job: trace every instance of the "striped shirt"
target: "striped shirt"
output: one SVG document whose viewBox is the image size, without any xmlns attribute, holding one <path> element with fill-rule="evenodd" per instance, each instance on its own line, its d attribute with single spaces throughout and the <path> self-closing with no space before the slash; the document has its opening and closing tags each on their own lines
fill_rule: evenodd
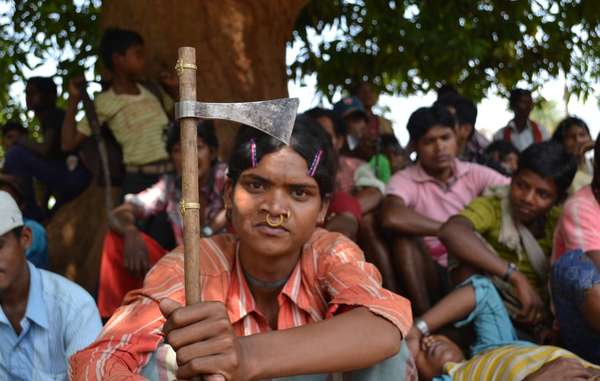
<svg viewBox="0 0 600 381">
<path fill-rule="evenodd" d="M 100 125 L 106 122 L 122 148 L 123 154 L 123 160 L 126 165 L 142 165 L 167 159 L 168 155 L 165 148 L 164 135 L 167 125 L 168 119 L 158 99 L 144 87 L 138 84 L 139 94 L 135 95 L 127 94 L 116 94 L 112 88 L 97 95 L 94 102 Z M 91 136 L 91 130 L 87 118 L 84 117 L 77 125 L 77 130 L 84 135 Z"/>
<path fill-rule="evenodd" d="M 596 251 L 600 251 L 600 229 L 598 229 L 600 222 L 600 204 L 596 199 L 593 193 L 591 186 L 586 186 L 575 193 L 568 199 L 563 208 L 563 213 L 558 223 L 554 236 L 552 263 L 556 262 L 564 253 L 574 250 L 580 249 L 584 252 Z"/>
<path fill-rule="evenodd" d="M 539 369 L 544 365 L 559 358 L 577 359 L 587 368 L 593 368 L 600 371 L 600 367 L 596 366 L 581 359 L 574 354 L 564 349 L 552 346 L 538 346 L 533 345 L 508 345 L 482 353 L 465 362 L 457 363 L 447 363 L 444 367 L 447 375 L 434 379 L 438 381 L 469 381 L 474 380 L 487 381 L 502 380 L 513 381 L 522 380 Z"/>
<path fill-rule="evenodd" d="M 345 310 L 347 306 L 365 306 L 373 313 L 385 318 L 397 326 L 404 336 L 412 324 L 411 310 L 409 301 L 382 288 L 380 275 L 374 266 L 364 261 L 362 251 L 351 241 L 340 234 L 317 229 L 305 246 L 297 264 L 278 297 L 279 308 L 277 325 L 279 330 L 305 325 L 327 319 Z M 147 275 L 142 289 L 133 291 L 126 296 L 123 306 L 117 310 L 95 343 L 71 358 L 70 370 L 73 380 L 139 380 L 144 379 L 141 375 L 137 375 L 153 354 L 157 356 L 164 352 L 165 358 L 154 362 L 165 368 L 172 366 L 167 350 L 154 353 L 163 341 L 161 329 L 165 321 L 157 305 L 162 298 L 169 298 L 184 304 L 184 281 L 183 256 L 181 248 L 177 248 L 158 262 Z M 237 254 L 238 239 L 231 235 L 220 235 L 201 240 L 200 277 L 202 301 L 220 301 L 225 304 L 235 333 L 239 336 L 245 336 L 270 331 L 270 326 L 258 309 L 244 276 Z M 158 371 L 158 380 L 167 380 L 167 372 Z"/>
</svg>

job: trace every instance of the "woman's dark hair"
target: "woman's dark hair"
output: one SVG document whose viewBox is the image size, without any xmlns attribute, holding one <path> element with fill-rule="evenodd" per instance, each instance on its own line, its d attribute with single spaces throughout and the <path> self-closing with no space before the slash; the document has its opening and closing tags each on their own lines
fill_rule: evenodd
<svg viewBox="0 0 600 381">
<path fill-rule="evenodd" d="M 546 179 L 552 179 L 556 185 L 559 202 L 566 198 L 568 189 L 570 186 L 577 170 L 577 159 L 571 155 L 564 149 L 563 145 L 552 141 L 547 141 L 540 143 L 532 144 L 520 154 L 519 161 L 519 165 L 516 174 L 525 169 L 529 170 Z"/>
<path fill-rule="evenodd" d="M 435 104 L 430 107 L 422 107 L 413 112 L 410 117 L 407 124 L 407 128 L 412 142 L 416 143 L 426 134 L 428 130 L 435 126 L 440 126 L 447 127 L 451 129 L 454 129 L 456 122 L 455 118 L 446 108 L 446 107 L 439 104 Z"/>
<path fill-rule="evenodd" d="M 102 36 L 99 47 L 99 54 L 104 64 L 108 69 L 113 70 L 114 67 L 112 59 L 113 54 L 123 54 L 132 46 L 144 44 L 143 38 L 135 31 L 118 28 L 107 28 Z"/>
<path fill-rule="evenodd" d="M 310 117 L 300 114 L 296 119 L 289 146 L 303 158 L 310 167 L 319 150 L 323 151 L 319 164 L 314 175 L 322 198 L 326 198 L 334 191 L 337 163 L 331 142 L 323 128 Z M 236 137 L 229 163 L 228 176 L 235 185 L 242 172 L 252 167 L 251 156 L 251 139 L 254 139 L 256 146 L 256 159 L 259 163 L 263 156 L 276 152 L 285 147 L 284 143 L 252 127 L 242 126 Z"/>
<path fill-rule="evenodd" d="M 587 124 L 582 119 L 573 116 L 569 116 L 562 120 L 558 125 L 555 131 L 552 136 L 552 140 L 558 143 L 563 144 L 565 134 L 566 134 L 567 130 L 574 126 L 580 127 L 586 130 L 589 136 L 591 136 L 591 134 Z"/>
<path fill-rule="evenodd" d="M 600 203 L 600 132 L 596 138 L 594 150 L 594 170 L 592 184 L 591 183 L 592 190 L 597 201 Z"/>
<path fill-rule="evenodd" d="M 218 149 L 218 140 L 215 133 L 214 124 L 213 120 L 203 120 L 198 123 L 197 128 L 197 136 L 203 139 L 204 143 L 214 150 Z M 167 140 L 166 144 L 167 152 L 170 154 L 173 148 L 176 144 L 180 143 L 180 131 L 181 131 L 179 122 L 174 122 L 171 126 L 168 131 L 167 136 Z"/>
<path fill-rule="evenodd" d="M 511 90 L 509 98 L 509 105 L 510 109 L 514 111 L 516 107 L 516 105 L 522 97 L 527 96 L 532 98 L 532 94 L 530 90 L 523 89 L 519 88 L 515 88 Z"/>
</svg>

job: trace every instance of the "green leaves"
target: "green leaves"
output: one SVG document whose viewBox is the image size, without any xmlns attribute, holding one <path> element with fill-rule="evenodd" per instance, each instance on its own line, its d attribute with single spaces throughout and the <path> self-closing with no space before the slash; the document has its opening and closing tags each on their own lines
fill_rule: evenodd
<svg viewBox="0 0 600 381">
<path fill-rule="evenodd" d="M 51 58 L 58 61 L 57 75 L 64 75 L 71 72 L 84 70 L 84 66 L 92 66 L 92 61 L 88 60 L 93 54 L 93 49 L 99 38 L 98 18 L 100 9 L 100 0 L 24 0 L 20 1 L 0 1 L 0 50 L 0 123 L 12 117 L 19 111 L 19 105 L 12 103 L 8 95 L 9 86 L 16 81 L 24 81 L 24 68 L 32 69 Z"/>
<path fill-rule="evenodd" d="M 313 0 L 304 10 L 297 23 L 295 36 L 304 42 L 305 47 L 290 70 L 291 77 L 297 79 L 304 75 L 317 73 L 319 91 L 328 97 L 358 80 L 370 80 L 381 90 L 388 93 L 406 95 L 435 88 L 444 82 L 456 85 L 463 93 L 476 99 L 482 98 L 491 86 L 504 94 L 520 80 L 526 80 L 535 88 L 562 71 L 566 73 L 570 92 L 576 95 L 589 95 L 600 74 L 600 45 L 598 39 L 600 20 L 600 8 L 591 0 L 508 1 L 500 0 L 462 0 L 446 1 L 387 0 L 321 1 Z M 325 40 L 309 45 L 307 28 L 319 33 L 329 28 L 340 29 L 345 33 L 329 34 Z"/>
</svg>

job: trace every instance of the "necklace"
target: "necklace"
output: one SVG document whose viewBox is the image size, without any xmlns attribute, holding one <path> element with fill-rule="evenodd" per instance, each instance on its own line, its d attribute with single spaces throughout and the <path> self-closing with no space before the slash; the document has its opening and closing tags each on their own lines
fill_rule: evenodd
<svg viewBox="0 0 600 381">
<path fill-rule="evenodd" d="M 246 279 L 252 286 L 260 288 L 269 289 L 277 289 L 283 286 L 287 281 L 289 279 L 289 275 L 279 280 L 268 282 L 270 281 L 264 281 L 256 278 L 251 275 L 244 269 L 244 274 Z"/>
</svg>

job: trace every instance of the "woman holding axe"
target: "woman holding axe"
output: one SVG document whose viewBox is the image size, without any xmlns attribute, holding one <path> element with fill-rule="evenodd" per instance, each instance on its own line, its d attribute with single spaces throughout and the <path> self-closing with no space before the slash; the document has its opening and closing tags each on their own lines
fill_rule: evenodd
<svg viewBox="0 0 600 381">
<path fill-rule="evenodd" d="M 335 180 L 335 159 L 331 145 L 322 129 L 306 121 L 296 121 L 289 147 L 267 135 L 252 129 L 242 129 L 237 137 L 230 162 L 225 195 L 226 210 L 234 234 L 214 236 L 200 240 L 200 290 L 202 302 L 185 306 L 183 256 L 180 248 L 163 257 L 147 275 L 142 289 L 129 294 L 94 344 L 71 358 L 71 375 L 74 380 L 153 379 L 159 380 L 186 379 L 203 375 L 222 375 L 225 380 L 257 380 L 296 376 L 303 380 L 325 380 L 328 374 L 353 371 L 353 379 L 400 380 L 414 376 L 414 368 L 402 339 L 412 324 L 410 304 L 407 300 L 382 288 L 380 276 L 375 267 L 365 262 L 361 250 L 344 236 L 317 228 L 323 222 Z"/>
</svg>

